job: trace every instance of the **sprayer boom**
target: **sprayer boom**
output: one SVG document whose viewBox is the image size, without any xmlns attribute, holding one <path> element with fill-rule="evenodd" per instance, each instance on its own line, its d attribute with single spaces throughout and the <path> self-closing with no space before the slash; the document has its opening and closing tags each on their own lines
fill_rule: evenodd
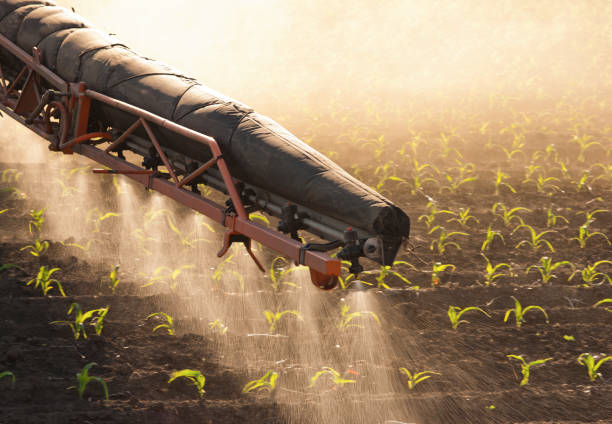
<svg viewBox="0 0 612 424">
<path fill-rule="evenodd" d="M 350 273 L 361 272 L 360 257 L 366 257 L 384 265 L 391 265 L 403 241 L 408 237 L 409 219 L 401 210 L 268 118 L 237 102 L 220 95 L 164 65 L 137 55 L 99 31 L 90 28 L 76 15 L 47 1 L 32 0 L 26 7 L 9 0 L 0 0 L 0 110 L 50 142 L 50 150 L 83 155 L 106 167 L 93 172 L 120 174 L 161 193 L 205 215 L 228 229 L 218 256 L 225 254 L 233 243 L 242 243 L 259 268 L 264 270 L 251 250 L 251 240 L 256 241 L 309 268 L 313 283 L 321 289 L 332 289 L 337 283 L 342 259 L 350 262 Z M 248 218 L 253 211 L 262 211 L 279 219 L 277 231 L 260 225 Z M 225 201 L 217 202 L 201 196 L 198 187 L 202 183 L 225 195 Z M 306 231 L 324 241 L 304 244 L 299 231 Z M 18 29 L 3 34 L 5 20 Z M 338 248 L 337 259 L 327 253 Z"/>
</svg>

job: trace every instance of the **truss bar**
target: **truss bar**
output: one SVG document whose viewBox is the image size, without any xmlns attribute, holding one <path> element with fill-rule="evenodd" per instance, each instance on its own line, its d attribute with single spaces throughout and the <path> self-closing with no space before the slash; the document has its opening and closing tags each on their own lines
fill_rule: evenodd
<svg viewBox="0 0 612 424">
<path fill-rule="evenodd" d="M 30 55 L 13 43 L 7 38 L 4 35 L 0 34 L 0 44 L 7 50 L 21 61 L 28 67 L 36 71 L 41 76 L 56 88 L 61 91 L 67 91 L 67 83 L 62 79 L 42 64 L 36 62 L 33 56 Z"/>
<path fill-rule="evenodd" d="M 218 223 L 226 226 L 275 250 L 297 262 L 300 258 L 300 250 L 302 244 L 240 216 L 226 216 L 224 208 L 209 200 L 191 192 L 177 187 L 172 183 L 160 178 L 156 178 L 151 175 L 134 173 L 143 169 L 123 160 L 105 153 L 101 149 L 85 144 L 81 144 L 74 147 L 75 152 L 86 156 L 95 161 L 120 173 L 127 172 L 126 176 L 171 198 L 207 216 Z M 333 259 L 321 252 L 305 251 L 303 265 L 308 266 L 321 273 L 329 275 L 340 275 L 340 263 L 339 259 Z"/>
<path fill-rule="evenodd" d="M 23 77 L 28 69 L 27 66 L 24 66 L 15 79 L 10 85 L 7 91 L 6 95 L 8 96 L 14 89 L 17 84 Z"/>
<path fill-rule="evenodd" d="M 4 96 L 7 96 L 8 94 L 8 93 L 2 68 L 1 63 L 0 65 L 0 83 L 2 86 L 2 88 Z"/>
<path fill-rule="evenodd" d="M 247 218 L 248 216 L 241 201 L 240 197 L 225 161 L 222 157 L 222 153 L 218 144 L 215 139 L 175 123 L 169 120 L 137 107 L 110 97 L 92 90 L 85 90 L 84 95 L 101 102 L 116 108 L 140 117 L 147 121 L 186 137 L 207 144 L 211 150 L 213 157 L 217 157 L 217 165 L 222 176 L 235 208 L 239 216 Z"/>
<path fill-rule="evenodd" d="M 133 123 L 123 134 L 114 141 L 105 149 L 105 153 L 109 153 L 109 152 L 113 151 L 120 145 L 140 126 L 142 122 L 141 119 L 139 119 Z"/>
<path fill-rule="evenodd" d="M 147 122 L 142 117 L 140 120 L 148 135 L 160 156 L 165 166 L 173 179 L 178 186 L 179 181 L 176 175 L 172 166 L 162 149 L 155 135 Z"/>
<path fill-rule="evenodd" d="M 70 151 L 72 147 L 78 144 L 91 140 L 95 138 L 103 138 L 109 140 L 113 138 L 109 133 L 105 132 L 94 132 L 92 133 L 88 133 L 75 138 L 59 146 L 61 150 L 66 150 Z"/>
<path fill-rule="evenodd" d="M 181 181 L 178 185 L 178 187 L 182 187 L 187 184 L 188 184 L 203 173 L 209 168 L 217 163 L 218 158 L 215 157 L 205 163 L 192 173 L 187 176 L 181 180 Z"/>
</svg>

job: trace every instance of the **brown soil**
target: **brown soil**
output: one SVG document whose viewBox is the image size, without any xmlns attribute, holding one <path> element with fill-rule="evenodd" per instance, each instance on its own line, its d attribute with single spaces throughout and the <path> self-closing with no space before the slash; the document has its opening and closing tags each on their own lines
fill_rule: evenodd
<svg viewBox="0 0 612 424">
<path fill-rule="evenodd" d="M 612 284 L 599 278 L 592 285 L 582 281 L 579 273 L 570 282 L 571 269 L 560 266 L 549 284 L 543 284 L 537 271 L 525 272 L 544 256 L 571 261 L 579 271 L 596 261 L 612 259 L 610 246 L 602 236 L 592 237 L 583 249 L 573 240 L 586 217 L 581 212 L 601 209 L 588 228 L 612 237 L 611 177 L 603 177 L 579 191 L 574 182 L 586 165 L 575 161 L 576 151 L 567 134 L 539 137 L 535 130 L 526 129 L 527 144 L 522 153 L 508 160 L 501 149 L 484 149 L 486 139 L 475 130 L 453 141 L 465 161 L 475 163 L 477 179 L 453 193 L 439 193 L 434 183 L 412 193 L 412 186 L 388 180 L 382 188 L 410 214 L 413 224 L 412 251 L 397 258 L 412 263 L 416 270 L 400 264 L 395 269 L 421 289 L 414 289 L 392 275 L 385 281 L 392 289 L 367 288 L 365 294 L 354 288 L 321 293 L 309 285 L 272 292 L 269 279 L 244 272 L 246 287 L 243 294 L 213 281 L 211 273 L 199 275 L 197 283 L 185 291 L 143 288 L 143 279 L 122 266 L 122 279 L 115 293 L 99 282 L 120 259 L 112 255 L 119 237 L 108 234 L 101 244 L 107 255 L 97 260 L 79 249 L 52 240 L 48 253 L 39 258 L 19 250 L 33 239 L 28 231 L 29 209 L 47 206 L 43 194 L 20 200 L 6 190 L 0 199 L 0 209 L 9 208 L 0 218 L 0 263 L 17 265 L 0 273 L 0 371 L 10 370 L 18 377 L 12 389 L 8 377 L 0 380 L 0 423 L 283 423 L 287 422 L 400 423 L 612 423 L 612 360 L 600 366 L 600 377 L 591 382 L 576 358 L 586 352 L 601 356 L 612 354 L 612 313 L 593 304 L 612 295 Z M 468 208 L 477 219 L 464 228 L 444 214 L 437 215 L 433 225 L 444 225 L 448 231 L 467 231 L 469 236 L 454 236 L 462 250 L 449 246 L 443 254 L 429 248 L 434 237 L 419 216 L 427 213 L 428 200 L 437 200 L 438 210 Z M 62 320 L 73 301 L 88 309 L 110 306 L 101 335 L 75 340 L 68 326 L 50 325 L 51 321 Z M 568 177 L 553 169 L 554 161 L 538 161 L 559 187 L 537 192 L 535 184 L 523 183 L 526 158 L 554 143 L 560 158 L 571 164 Z M 556 249 L 515 246 L 528 235 L 528 230 L 508 228 L 490 210 L 495 201 L 531 209 L 519 215 L 539 232 L 554 229 L 545 237 Z M 397 156 L 391 143 L 379 159 L 357 171 L 347 157 L 342 164 L 376 186 L 375 164 L 391 163 L 396 175 L 408 180 L 414 170 L 411 156 Z M 248 305 L 265 305 L 269 308 L 290 309 L 307 304 L 303 321 L 285 318 L 277 330 L 280 337 L 265 336 L 269 327 L 261 311 L 252 312 Z M 485 260 L 479 252 L 489 223 L 505 237 L 494 241 L 486 254 L 493 264 L 508 263 L 513 273 L 484 285 Z M 225 335 L 211 330 L 206 324 L 216 317 L 191 306 L 195 299 L 228 311 L 242 310 Z M 27 284 L 42 265 L 56 266 L 66 297 L 53 290 L 46 296 Z M 455 165 L 454 153 L 444 156 L 434 130 L 418 157 L 423 164 L 429 156 L 443 173 Z M 111 397 L 107 402 L 98 383 L 89 384 L 83 401 L 77 397 L 75 374 L 90 362 L 98 363 L 89 372 L 107 381 Z M 342 302 L 350 304 L 352 313 L 365 305 L 382 319 L 380 327 L 365 315 L 353 321 L 364 326 L 340 330 L 337 325 Z M 169 373 L 184 368 L 198 369 L 207 377 L 203 399 L 185 379 L 168 384 Z M 241 394 L 242 386 L 270 370 L 280 374 L 273 393 Z M 524 305 L 537 305 L 548 311 L 549 323 L 538 310 L 529 311 L 521 329 L 515 328 L 513 315 L 506 324 L 503 316 L 513 304 L 512 295 Z M 492 317 L 469 311 L 464 318 L 470 321 L 453 330 L 447 317 L 448 306 L 479 306 Z M 176 336 L 151 332 L 156 322 L 145 317 L 161 310 L 175 317 Z M 310 378 L 324 366 L 332 367 L 356 383 L 335 386 L 326 376 L 309 389 Z M 547 363 L 533 368 L 528 385 L 520 386 L 520 365 L 506 355 L 521 355 L 529 361 L 551 358 Z M 109 181 L 86 176 L 92 192 L 103 204 L 113 190 Z M 414 372 L 428 370 L 438 373 L 409 390 L 399 366 Z M 512 175 L 505 181 L 517 189 L 516 195 L 504 186 L 494 195 L 495 171 L 499 168 Z M 36 166 L 5 164 L 0 169 L 16 168 L 35 181 L 45 180 Z M 456 266 L 441 273 L 434 288 L 430 271 L 435 261 Z M 546 212 L 549 208 L 569 219 L 546 228 Z M 610 167 L 609 140 L 607 154 L 593 148 L 591 156 Z M 612 266 L 603 263 L 598 271 L 612 274 Z M 211 257 L 203 268 L 215 267 L 220 261 Z M 169 233 L 162 246 L 174 250 Z M 174 213 L 185 216 L 190 213 L 177 206 Z M 375 275 L 364 275 L 364 280 L 376 284 Z M 355 157 L 368 155 L 366 146 Z M 508 140 L 501 137 L 500 145 L 509 146 Z M 65 234 L 62 241 L 79 235 Z"/>
</svg>

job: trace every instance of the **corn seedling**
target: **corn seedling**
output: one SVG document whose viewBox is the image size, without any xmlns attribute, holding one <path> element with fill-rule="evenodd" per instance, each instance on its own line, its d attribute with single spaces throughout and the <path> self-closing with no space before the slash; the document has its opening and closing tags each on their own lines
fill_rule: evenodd
<svg viewBox="0 0 612 424">
<path fill-rule="evenodd" d="M 356 383 L 356 380 L 342 378 L 340 373 L 334 369 L 329 367 L 324 367 L 319 371 L 311 378 L 311 383 L 308 388 L 313 388 L 319 378 L 324 375 L 329 375 L 331 378 L 333 383 L 338 387 L 342 387 L 346 384 L 352 383 Z"/>
<path fill-rule="evenodd" d="M 501 187 L 505 187 L 513 193 L 516 193 L 516 191 L 510 184 L 505 182 L 506 179 L 509 178 L 509 175 L 503 172 L 499 169 L 498 169 L 496 173 L 495 182 L 495 189 L 494 194 L 499 196 Z"/>
<path fill-rule="evenodd" d="M 215 319 L 215 320 L 208 323 L 209 328 L 214 332 L 218 332 L 220 334 L 224 335 L 228 332 L 228 327 L 220 320 L 219 319 Z"/>
<path fill-rule="evenodd" d="M 595 303 L 593 306 L 595 308 L 602 305 L 607 304 L 611 304 L 611 307 L 607 307 L 605 308 L 608 312 L 612 312 L 612 298 L 605 298 L 607 299 L 603 299 Z"/>
<path fill-rule="evenodd" d="M 280 311 L 275 313 L 270 310 L 265 309 L 264 313 L 269 325 L 269 332 L 272 333 L 276 330 L 276 326 L 279 320 L 285 315 L 293 315 L 299 320 L 303 320 L 301 316 L 297 310 L 288 310 Z"/>
<path fill-rule="evenodd" d="M 245 288 L 244 278 L 241 273 L 235 270 L 227 270 L 226 267 L 231 264 L 235 264 L 234 260 L 233 262 L 234 253 L 230 253 L 223 262 L 219 263 L 213 272 L 212 279 L 215 283 L 215 289 L 218 290 L 220 289 L 222 284 L 222 280 L 229 274 L 235 277 L 239 282 L 243 292 Z"/>
<path fill-rule="evenodd" d="M 439 273 L 443 272 L 448 269 L 450 268 L 452 273 L 453 272 L 454 272 L 456 268 L 454 265 L 450 264 L 443 264 L 439 262 L 435 262 L 432 267 L 432 274 L 431 283 L 432 287 L 434 287 L 438 286 L 440 282 Z"/>
<path fill-rule="evenodd" d="M 176 290 L 178 283 L 178 279 L 181 274 L 184 270 L 195 268 L 195 265 L 189 264 L 191 265 L 184 265 L 180 267 L 173 270 L 169 267 L 163 266 L 156 268 L 153 274 L 146 283 L 142 287 L 147 287 L 160 282 L 168 286 L 172 291 Z"/>
<path fill-rule="evenodd" d="M 0 210 L 0 215 L 1 215 L 8 211 L 9 209 L 8 208 Z"/>
<path fill-rule="evenodd" d="M 578 236 L 570 239 L 570 240 L 574 240 L 578 241 L 580 248 L 585 248 L 587 242 L 591 237 L 598 236 L 603 237 L 606 242 L 610 245 L 612 244 L 609 239 L 606 235 L 598 231 L 590 232 L 588 226 L 590 222 L 590 221 L 580 226 Z"/>
<path fill-rule="evenodd" d="M 531 212 L 531 210 L 527 208 L 523 207 L 516 207 L 509 209 L 502 202 L 497 202 L 492 206 L 491 210 L 494 215 L 501 218 L 503 222 L 506 227 L 511 227 L 514 221 L 518 221 L 519 225 L 525 224 L 523 220 L 518 214 L 520 212 Z"/>
<path fill-rule="evenodd" d="M 457 193 L 457 192 L 461 186 L 470 182 L 474 181 L 478 178 L 474 176 L 464 177 L 465 178 L 459 177 L 455 178 L 447 173 L 445 176 L 445 180 L 446 185 L 440 187 L 440 193 L 447 191 L 453 194 Z"/>
<path fill-rule="evenodd" d="M 457 222 L 462 228 L 467 229 L 470 220 L 474 221 L 479 224 L 481 222 L 477 218 L 470 214 L 470 208 L 460 208 L 457 217 L 448 219 L 447 222 Z"/>
<path fill-rule="evenodd" d="M 562 220 L 566 223 L 564 224 L 569 224 L 569 220 L 561 215 L 559 215 L 555 214 L 550 207 L 547 211 L 547 217 L 546 224 L 547 228 L 551 228 L 557 225 L 557 220 Z"/>
<path fill-rule="evenodd" d="M 600 272 L 596 269 L 600 266 L 605 264 L 612 265 L 612 261 L 606 260 L 600 260 L 591 265 L 587 265 L 581 272 L 583 282 L 587 285 L 598 285 L 603 284 L 604 281 L 608 281 L 612 285 L 612 278 L 606 273 Z M 572 280 L 572 279 L 577 272 L 576 270 L 568 280 Z M 599 283 L 597 283 L 597 279 L 601 279 Z"/>
<path fill-rule="evenodd" d="M 13 372 L 9 371 L 2 371 L 4 372 L 0 372 L 0 380 L 5 377 L 9 378 L 11 382 L 11 388 L 14 388 L 16 382 L 16 378 Z"/>
<path fill-rule="evenodd" d="M 547 230 L 537 233 L 533 227 L 529 225 L 525 224 L 520 224 L 513 230 L 511 234 L 513 234 L 521 228 L 525 228 L 529 230 L 530 238 L 523 240 L 516 244 L 515 248 L 517 249 L 523 245 L 527 245 L 531 247 L 534 253 L 544 246 L 548 247 L 551 252 L 556 252 L 552 245 L 549 241 L 543 238 L 546 234 L 551 233 L 555 233 L 555 230 Z"/>
<path fill-rule="evenodd" d="M 540 260 L 539 264 L 529 266 L 526 271 L 526 275 L 533 269 L 537 269 L 540 273 L 543 284 L 547 284 L 551 279 L 556 277 L 553 273 L 556 269 L 562 266 L 569 266 L 572 270 L 572 275 L 575 271 L 575 265 L 568 261 L 564 261 L 552 262 L 552 258 L 544 256 Z"/>
<path fill-rule="evenodd" d="M 553 358 L 549 358 L 537 360 L 527 363 L 524 358 L 520 355 L 507 355 L 507 357 L 521 361 L 521 372 L 523 377 L 520 383 L 520 387 L 521 386 L 527 385 L 529 380 L 530 374 L 530 368 L 534 366 L 541 365 Z"/>
<path fill-rule="evenodd" d="M 36 277 L 28 281 L 26 285 L 34 284 L 34 289 L 38 289 L 40 287 L 42 291 L 45 297 L 51 289 L 52 290 L 56 286 L 62 296 L 66 296 L 62 286 L 60 282 L 56 279 L 51 278 L 53 273 L 59 270 L 59 268 L 55 268 L 49 269 L 45 266 L 41 266 L 38 272 Z"/>
<path fill-rule="evenodd" d="M 39 210 L 33 209 L 29 212 L 30 216 L 30 220 L 28 224 L 30 234 L 33 234 L 33 227 L 39 235 L 41 231 L 43 223 L 44 223 L 44 219 L 43 215 L 47 208 L 44 208 Z"/>
<path fill-rule="evenodd" d="M 279 256 L 274 258 L 270 266 L 269 273 L 270 278 L 272 281 L 271 285 L 274 291 L 278 292 L 283 285 L 293 287 L 298 287 L 295 283 L 285 280 L 285 276 L 299 269 L 295 266 L 291 266 L 290 267 L 291 263 L 283 257 Z M 289 267 L 286 270 L 285 267 Z"/>
<path fill-rule="evenodd" d="M 33 244 L 25 246 L 19 250 L 22 251 L 27 250 L 32 256 L 39 257 L 45 254 L 49 248 L 50 245 L 48 241 L 44 240 L 43 241 L 36 239 Z"/>
<path fill-rule="evenodd" d="M 379 166 L 375 169 L 374 175 L 378 177 L 378 181 L 375 187 L 378 192 L 382 192 L 384 190 L 383 187 L 388 181 L 394 181 L 400 183 L 408 183 L 402 178 L 398 177 L 394 175 L 392 163 L 386 163 L 385 165 Z M 421 184 L 427 181 L 432 179 L 424 179 Z"/>
<path fill-rule="evenodd" d="M 204 238 L 194 237 L 197 231 L 195 230 L 185 236 L 179 229 L 175 224 L 172 214 L 167 214 L 166 217 L 167 222 L 172 232 L 174 232 L 178 237 L 183 247 L 196 248 L 196 243 L 201 242 L 205 242 L 209 243 L 210 241 Z M 201 224 L 208 225 L 202 222 Z"/>
<path fill-rule="evenodd" d="M 591 141 L 594 137 L 587 135 L 580 137 L 576 135 L 569 141 L 578 144 L 580 149 L 578 155 L 578 162 L 585 162 L 585 153 L 588 148 L 596 146 L 603 148 L 602 144 L 596 141 Z"/>
<path fill-rule="evenodd" d="M 413 390 L 417 384 L 427 379 L 428 379 L 434 375 L 440 375 L 442 374 L 432 371 L 425 371 L 417 372 L 413 374 L 408 369 L 404 367 L 399 367 L 399 371 L 407 376 L 407 382 L 409 390 Z"/>
<path fill-rule="evenodd" d="M 276 382 L 278 377 L 278 373 L 274 371 L 268 371 L 264 376 L 259 379 L 248 382 L 242 389 L 242 393 L 247 393 L 255 391 L 259 392 L 264 391 L 270 392 L 274 390 L 276 386 Z"/>
<path fill-rule="evenodd" d="M 491 244 L 495 239 L 496 237 L 500 239 L 505 246 L 505 241 L 503 236 L 500 231 L 494 230 L 493 230 L 491 225 L 489 225 L 487 229 L 487 232 L 484 240 L 481 246 L 481 251 L 487 251 L 489 248 Z"/>
<path fill-rule="evenodd" d="M 187 378 L 196 388 L 201 398 L 203 398 L 205 392 L 204 388 L 205 384 L 205 377 L 200 371 L 196 370 L 186 369 L 182 369 L 184 370 L 177 371 L 171 374 L 168 383 L 172 383 L 174 381 L 178 378 Z"/>
<path fill-rule="evenodd" d="M 485 255 L 481 253 L 481 256 L 483 256 L 487 264 L 485 270 L 485 285 L 489 286 L 496 281 L 495 280 L 503 276 L 512 276 L 511 268 L 510 264 L 506 263 L 500 263 L 494 266 L 491 263 L 489 259 Z M 498 271 L 503 268 L 505 268 L 510 272 L 508 273 L 500 272 Z"/>
<path fill-rule="evenodd" d="M 427 206 L 426 206 L 430 213 L 421 215 L 417 218 L 419 222 L 424 221 L 429 230 L 435 219 L 436 215 L 441 214 L 456 215 L 455 213 L 449 210 L 437 210 L 437 205 L 433 202 L 428 202 Z"/>
<path fill-rule="evenodd" d="M 118 271 L 120 267 L 121 266 L 117 265 L 113 267 L 112 267 L 110 272 L 108 276 L 109 288 L 111 288 L 113 294 L 114 294 L 117 287 L 120 281 L 120 280 L 118 276 Z M 101 284 L 103 284 L 105 279 L 101 279 Z"/>
<path fill-rule="evenodd" d="M 451 323 L 453 329 L 456 330 L 461 323 L 470 323 L 466 320 L 461 320 L 461 317 L 467 312 L 472 311 L 476 311 L 480 312 L 486 316 L 490 318 L 492 317 L 489 314 L 481 308 L 472 306 L 461 309 L 460 307 L 453 306 L 449 306 L 448 312 L 448 316 Z"/>
<path fill-rule="evenodd" d="M 160 329 L 165 329 L 169 335 L 174 335 L 175 333 L 173 318 L 169 315 L 163 312 L 153 313 L 148 315 L 146 319 L 148 319 L 156 317 L 164 319 L 165 323 L 160 324 L 154 327 L 152 331 L 154 332 Z"/>
<path fill-rule="evenodd" d="M 91 223 L 93 226 L 93 232 L 99 232 L 102 224 L 106 220 L 113 217 L 118 217 L 119 214 L 112 212 L 102 213 L 100 209 L 96 207 L 89 211 L 86 216 L 86 223 Z"/>
<path fill-rule="evenodd" d="M 362 274 L 370 275 L 377 274 L 377 276 L 375 279 L 377 283 L 377 288 L 382 289 L 387 289 L 391 288 L 386 284 L 386 279 L 390 276 L 394 276 L 398 278 L 407 284 L 413 285 L 413 283 L 398 272 L 391 269 L 391 266 L 381 265 L 378 270 L 364 271 Z M 415 270 L 415 267 L 409 263 L 404 261 L 394 261 L 393 267 L 400 264 L 408 266 Z"/>
<path fill-rule="evenodd" d="M 0 183 L 5 184 L 9 184 L 17 182 L 22 175 L 22 172 L 20 172 L 16 169 L 10 169 L 10 168 L 2 171 L 0 175 Z"/>
<path fill-rule="evenodd" d="M 98 364 L 94 362 L 91 362 L 84 366 L 80 372 L 76 374 L 77 380 L 77 385 L 79 398 L 82 399 L 86 388 L 88 384 L 92 381 L 98 382 L 103 388 L 106 400 L 109 400 L 109 396 L 107 384 L 102 378 L 94 376 L 90 376 L 89 373 L 90 368 Z"/>
<path fill-rule="evenodd" d="M 87 332 L 85 326 L 87 322 L 94 327 L 96 336 L 101 334 L 103 327 L 103 322 L 110 308 L 108 307 L 93 309 L 84 313 L 79 303 L 72 303 L 67 313 L 69 316 L 74 310 L 75 316 L 73 321 L 52 321 L 51 324 L 58 325 L 68 325 L 72 330 L 75 340 L 78 340 L 82 335 L 85 340 L 87 337 Z"/>
<path fill-rule="evenodd" d="M 455 247 L 457 250 L 461 250 L 460 246 L 457 242 L 449 241 L 449 238 L 455 236 L 468 236 L 468 234 L 463 232 L 446 232 L 445 228 L 438 226 L 434 226 L 427 234 L 431 234 L 439 229 L 440 231 L 439 235 L 437 240 L 433 240 L 430 245 L 430 250 L 436 250 L 440 254 L 444 254 L 448 247 L 451 246 Z"/>
<path fill-rule="evenodd" d="M 438 175 L 440 172 L 434 165 L 428 164 L 419 164 L 417 160 L 414 158 L 412 172 L 410 184 L 412 185 L 411 194 L 414 195 L 418 192 L 422 191 L 423 187 L 425 183 L 434 183 L 435 185 L 439 185 L 438 181 L 431 177 L 427 177 L 426 171 L 428 168 L 435 171 Z"/>
<path fill-rule="evenodd" d="M 514 308 L 506 311 L 504 318 L 504 322 L 507 322 L 511 314 L 514 313 L 515 317 L 516 324 L 516 328 L 519 329 L 521 328 L 523 322 L 526 322 L 524 316 L 528 311 L 533 310 L 540 310 L 545 317 L 547 323 L 549 323 L 549 318 L 546 312 L 542 307 L 535 305 L 531 305 L 523 308 L 519 301 L 513 296 L 511 296 L 515 303 Z"/>
<path fill-rule="evenodd" d="M 349 313 L 350 307 L 346 304 L 342 304 L 341 309 L 341 315 L 338 327 L 343 330 L 353 327 L 363 328 L 363 326 L 356 324 L 351 324 L 351 320 L 365 316 L 370 316 L 376 321 L 379 326 L 382 326 L 379 318 L 374 312 L 370 311 L 365 311 L 355 312 Z"/>
<path fill-rule="evenodd" d="M 84 252 L 88 252 L 93 242 L 98 240 L 93 239 L 89 239 L 85 245 L 83 245 L 76 243 L 72 243 L 70 242 L 68 243 L 61 241 L 58 242 L 63 246 L 70 247 L 74 247 L 80 249 Z"/>
<path fill-rule="evenodd" d="M 0 264 L 0 272 L 2 272 L 8 269 L 15 268 L 22 268 L 17 265 L 13 264 Z"/>
<path fill-rule="evenodd" d="M 612 356 L 607 356 L 603 358 L 596 362 L 597 356 L 594 356 L 589 353 L 583 353 L 578 357 L 577 362 L 587 368 L 587 372 L 591 382 L 593 382 L 599 377 L 601 377 L 601 373 L 598 373 L 598 369 L 607 361 L 612 360 Z"/>
</svg>

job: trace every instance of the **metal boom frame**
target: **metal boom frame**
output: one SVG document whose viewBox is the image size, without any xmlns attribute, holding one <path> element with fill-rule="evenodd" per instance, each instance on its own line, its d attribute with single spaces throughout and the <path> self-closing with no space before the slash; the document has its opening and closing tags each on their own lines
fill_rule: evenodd
<svg viewBox="0 0 612 424">
<path fill-rule="evenodd" d="M 232 242 L 242 242 L 258 267 L 265 271 L 250 249 L 251 239 L 256 241 L 290 258 L 298 264 L 310 267 L 311 280 L 318 288 L 327 289 L 335 287 L 340 271 L 340 260 L 332 258 L 323 252 L 312 250 L 298 241 L 251 221 L 217 142 L 213 138 L 190 129 L 145 110 L 89 89 L 82 83 L 67 82 L 40 63 L 40 51 L 35 47 L 31 56 L 0 33 L 0 46 L 20 61 L 23 67 L 12 81 L 7 80 L 0 62 L 0 109 L 20 123 L 50 142 L 49 149 L 69 154 L 75 152 L 106 166 L 111 170 L 94 170 L 98 173 L 107 172 L 123 174 L 150 189 L 155 190 L 205 215 L 228 229 L 224 238 L 224 244 L 218 256 L 225 254 Z M 205 144 L 210 148 L 213 158 L 191 172 L 186 172 L 180 180 L 151 128 L 152 124 Z M 170 176 L 170 181 L 151 171 L 110 153 L 119 148 L 140 125 L 144 129 Z M 99 102 L 133 115 L 136 120 L 120 135 L 115 137 L 109 132 L 88 132 L 91 102 Z M 227 208 L 184 188 L 210 168 L 216 164 L 231 201 L 232 208 Z M 96 146 L 103 142 L 111 142 L 104 150 Z"/>
</svg>

